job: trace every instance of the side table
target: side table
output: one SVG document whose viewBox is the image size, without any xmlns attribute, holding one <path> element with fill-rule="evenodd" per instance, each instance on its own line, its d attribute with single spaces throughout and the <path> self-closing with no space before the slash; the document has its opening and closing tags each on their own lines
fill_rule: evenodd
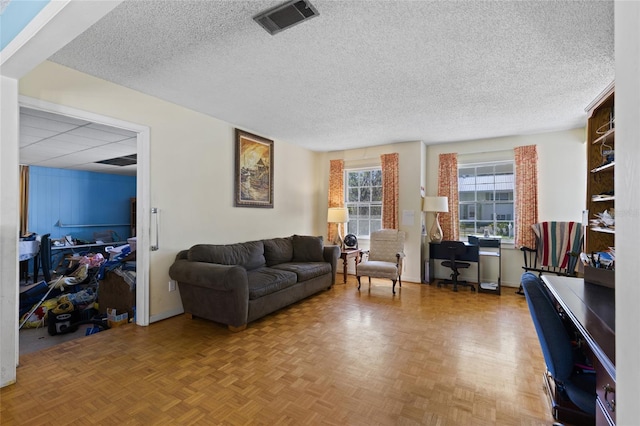
<svg viewBox="0 0 640 426">
<path fill-rule="evenodd" d="M 357 265 L 360 261 L 361 253 L 361 249 L 346 249 L 342 251 L 340 256 L 343 261 L 343 283 L 347 283 L 347 270 L 348 262 L 347 264 L 349 258 L 354 258 L 354 265 L 358 266 Z"/>
</svg>

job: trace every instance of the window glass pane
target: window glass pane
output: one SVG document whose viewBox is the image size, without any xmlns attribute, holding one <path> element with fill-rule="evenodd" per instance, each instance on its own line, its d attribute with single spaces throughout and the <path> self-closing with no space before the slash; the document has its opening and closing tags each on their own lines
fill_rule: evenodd
<svg viewBox="0 0 640 426">
<path fill-rule="evenodd" d="M 460 232 L 462 237 L 474 234 L 482 234 L 485 228 L 489 227 L 490 231 L 495 235 L 499 235 L 507 239 L 511 239 L 515 236 L 513 231 L 514 223 L 514 167 L 513 162 L 499 162 L 474 165 L 464 165 L 459 168 L 458 173 L 459 207 Z"/>
<path fill-rule="evenodd" d="M 362 186 L 371 186 L 371 172 L 369 171 L 364 171 L 360 173 L 360 180 L 359 185 Z"/>
<path fill-rule="evenodd" d="M 369 237 L 371 230 L 381 229 L 381 217 L 382 209 L 381 205 L 382 197 L 382 173 L 380 168 L 371 169 L 351 170 L 345 171 L 345 193 L 346 207 L 348 207 L 350 219 L 347 225 L 347 232 L 355 234 L 359 236 Z"/>
<path fill-rule="evenodd" d="M 370 229 L 369 225 L 369 221 L 359 221 L 358 224 L 358 235 L 370 235 L 370 233 L 369 229 Z"/>
<path fill-rule="evenodd" d="M 363 202 L 370 202 L 371 200 L 371 188 L 369 187 L 362 187 L 364 188 L 360 188 L 360 196 L 358 201 Z"/>
<path fill-rule="evenodd" d="M 378 201 L 378 202 L 382 201 L 382 188 L 380 187 L 373 187 L 372 189 L 371 200 L 374 201 Z"/>
<path fill-rule="evenodd" d="M 459 201 L 475 201 L 475 192 L 472 190 L 470 191 L 459 192 Z"/>
<path fill-rule="evenodd" d="M 358 200 L 358 188 L 349 188 L 348 191 L 347 202 L 357 202 Z"/>
<path fill-rule="evenodd" d="M 378 170 L 374 170 L 371 172 L 372 180 L 372 185 L 375 186 L 382 186 L 382 173 L 380 169 Z"/>
</svg>

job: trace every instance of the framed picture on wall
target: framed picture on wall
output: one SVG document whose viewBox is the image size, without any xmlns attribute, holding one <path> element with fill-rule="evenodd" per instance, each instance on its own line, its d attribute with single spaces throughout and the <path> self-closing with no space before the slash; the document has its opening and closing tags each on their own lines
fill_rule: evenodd
<svg viewBox="0 0 640 426">
<path fill-rule="evenodd" d="M 239 207 L 273 208 L 273 179 L 274 145 L 273 141 L 235 128 L 235 195 L 234 206 Z"/>
</svg>

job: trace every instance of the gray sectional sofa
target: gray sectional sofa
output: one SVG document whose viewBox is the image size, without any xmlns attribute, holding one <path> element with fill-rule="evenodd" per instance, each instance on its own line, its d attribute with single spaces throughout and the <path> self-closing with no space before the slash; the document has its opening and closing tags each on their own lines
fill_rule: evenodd
<svg viewBox="0 0 640 426">
<path fill-rule="evenodd" d="M 199 244 L 178 253 L 169 271 L 170 277 L 178 282 L 181 299 L 186 314 L 207 319 L 227 325 L 231 331 L 242 331 L 248 323 L 318 292 L 335 284 L 337 267 L 340 250 L 338 246 L 324 246 L 322 237 L 295 235 L 289 237 L 269 239 L 226 245 Z"/>
</svg>

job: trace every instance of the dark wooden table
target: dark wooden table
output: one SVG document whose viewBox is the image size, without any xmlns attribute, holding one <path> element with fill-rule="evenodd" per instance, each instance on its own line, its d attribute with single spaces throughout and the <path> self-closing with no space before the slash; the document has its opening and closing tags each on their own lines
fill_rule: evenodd
<svg viewBox="0 0 640 426">
<path fill-rule="evenodd" d="M 363 252 L 359 249 L 346 249 L 341 251 L 341 255 L 340 256 L 343 261 L 343 282 L 346 283 L 347 281 L 347 270 L 348 262 L 347 264 L 349 258 L 354 258 L 354 266 L 360 262 L 361 252 Z"/>
</svg>

